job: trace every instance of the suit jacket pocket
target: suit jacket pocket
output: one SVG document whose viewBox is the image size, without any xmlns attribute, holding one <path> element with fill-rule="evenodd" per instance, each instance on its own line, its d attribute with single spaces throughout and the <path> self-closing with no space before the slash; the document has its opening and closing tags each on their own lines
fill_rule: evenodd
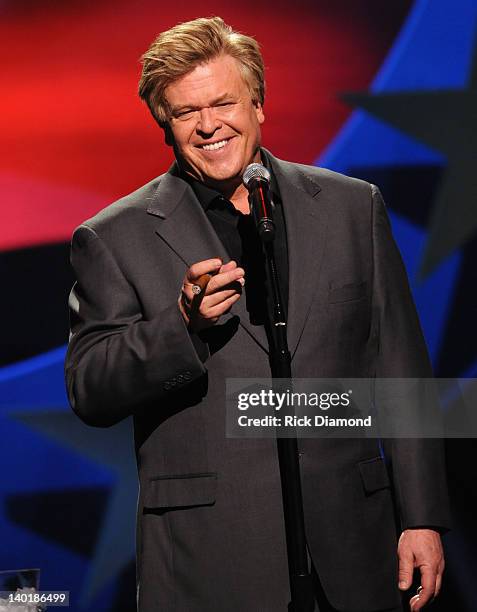
<svg viewBox="0 0 477 612">
<path fill-rule="evenodd" d="M 359 283 L 350 283 L 335 287 L 331 286 L 328 293 L 328 303 L 337 303 L 350 301 L 359 299 L 366 296 L 367 283 L 364 281 Z"/>
<path fill-rule="evenodd" d="M 379 490 L 385 488 L 390 487 L 390 481 L 386 466 L 383 458 L 379 456 L 368 460 L 360 461 L 358 465 L 364 489 L 367 495 Z"/>
<path fill-rule="evenodd" d="M 217 484 L 217 473 L 199 473 L 197 474 L 190 474 L 166 476 L 161 476 L 150 480 L 147 485 L 147 488 L 144 494 L 144 506 L 148 508 L 161 508 L 182 507 L 204 505 L 211 505 L 215 503 Z"/>
</svg>

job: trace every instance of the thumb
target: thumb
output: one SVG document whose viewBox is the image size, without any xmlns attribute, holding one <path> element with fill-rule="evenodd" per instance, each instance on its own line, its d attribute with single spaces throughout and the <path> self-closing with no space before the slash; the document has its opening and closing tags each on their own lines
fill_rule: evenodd
<svg viewBox="0 0 477 612">
<path fill-rule="evenodd" d="M 413 555 L 411 554 L 402 552 L 399 556 L 399 589 L 404 590 L 409 589 L 412 583 L 413 573 L 414 568 L 413 561 Z"/>
</svg>

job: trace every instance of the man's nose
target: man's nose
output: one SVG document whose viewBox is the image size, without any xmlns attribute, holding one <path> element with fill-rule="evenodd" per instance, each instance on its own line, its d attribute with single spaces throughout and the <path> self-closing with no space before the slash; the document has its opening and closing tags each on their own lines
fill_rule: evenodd
<svg viewBox="0 0 477 612">
<path fill-rule="evenodd" d="M 199 120 L 196 127 L 197 131 L 199 131 L 204 134 L 212 134 L 221 127 L 221 123 L 217 116 L 214 109 L 209 107 L 200 109 Z"/>
</svg>

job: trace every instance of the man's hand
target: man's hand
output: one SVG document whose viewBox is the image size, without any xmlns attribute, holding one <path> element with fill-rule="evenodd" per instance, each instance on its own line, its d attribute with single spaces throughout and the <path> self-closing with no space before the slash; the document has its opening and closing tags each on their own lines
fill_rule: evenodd
<svg viewBox="0 0 477 612">
<path fill-rule="evenodd" d="M 235 261 L 231 261 L 223 265 L 220 259 L 212 259 L 195 263 L 188 269 L 184 279 L 178 303 L 183 317 L 190 330 L 196 332 L 213 326 L 223 314 L 227 312 L 240 297 L 242 288 L 245 282 L 243 269 L 238 267 Z M 212 277 L 200 295 L 194 295 L 192 288 L 203 274 L 210 274 Z"/>
<path fill-rule="evenodd" d="M 398 545 L 399 571 L 399 589 L 404 590 L 409 589 L 412 583 L 414 567 L 420 569 L 422 590 L 410 599 L 410 608 L 412 612 L 420 610 L 434 598 L 438 596 L 441 586 L 442 576 L 444 569 L 444 558 L 441 540 L 439 533 L 431 529 L 407 529 L 401 535 Z"/>
</svg>

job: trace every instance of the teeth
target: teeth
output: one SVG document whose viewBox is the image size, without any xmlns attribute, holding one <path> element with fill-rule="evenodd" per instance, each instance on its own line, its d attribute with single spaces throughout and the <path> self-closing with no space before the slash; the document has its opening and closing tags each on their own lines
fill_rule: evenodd
<svg viewBox="0 0 477 612">
<path fill-rule="evenodd" d="M 222 148 L 226 145 L 228 141 L 224 140 L 216 143 L 203 145 L 202 148 L 207 151 L 217 150 Z"/>
</svg>

